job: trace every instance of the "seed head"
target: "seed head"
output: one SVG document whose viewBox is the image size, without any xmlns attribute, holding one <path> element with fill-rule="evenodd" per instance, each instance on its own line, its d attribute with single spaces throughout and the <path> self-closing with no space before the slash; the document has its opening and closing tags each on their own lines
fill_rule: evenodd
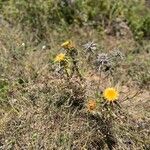
<svg viewBox="0 0 150 150">
<path fill-rule="evenodd" d="M 119 50 L 113 50 L 111 53 L 112 57 L 117 58 L 123 59 L 124 57 L 123 53 Z"/>
<path fill-rule="evenodd" d="M 87 44 L 83 45 L 86 50 L 86 53 L 92 53 L 90 52 L 95 53 L 93 52 L 97 49 L 97 45 L 93 42 L 88 42 Z"/>
<path fill-rule="evenodd" d="M 101 53 L 103 54 L 99 54 L 97 58 L 97 61 L 99 61 L 99 63 L 103 65 L 103 64 L 107 64 L 109 62 L 109 58 L 107 54 L 105 53 Z"/>
</svg>

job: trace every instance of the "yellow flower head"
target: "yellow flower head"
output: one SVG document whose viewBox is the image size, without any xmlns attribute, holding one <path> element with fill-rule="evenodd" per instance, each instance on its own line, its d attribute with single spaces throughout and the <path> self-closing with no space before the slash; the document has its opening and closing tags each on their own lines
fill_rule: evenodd
<svg viewBox="0 0 150 150">
<path fill-rule="evenodd" d="M 114 88 L 106 88 L 103 93 L 103 97 L 108 101 L 112 102 L 118 99 L 119 98 L 119 94 L 117 90 Z"/>
<path fill-rule="evenodd" d="M 89 111 L 93 111 L 96 107 L 96 101 L 94 100 L 89 100 L 87 104 L 87 107 Z"/>
<path fill-rule="evenodd" d="M 65 54 L 61 53 L 56 56 L 54 61 L 56 62 L 60 62 L 65 60 Z"/>
<path fill-rule="evenodd" d="M 74 48 L 73 42 L 70 40 L 69 40 L 65 42 L 60 46 L 66 49 L 69 49 Z"/>
</svg>

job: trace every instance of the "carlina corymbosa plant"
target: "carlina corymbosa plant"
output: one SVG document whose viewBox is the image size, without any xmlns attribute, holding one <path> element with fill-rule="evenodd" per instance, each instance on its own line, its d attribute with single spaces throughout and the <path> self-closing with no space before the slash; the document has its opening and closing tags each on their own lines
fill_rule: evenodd
<svg viewBox="0 0 150 150">
<path fill-rule="evenodd" d="M 103 95 L 106 100 L 107 101 L 112 102 L 117 100 L 119 96 L 119 95 L 118 91 L 114 88 L 106 88 L 103 93 Z"/>
<path fill-rule="evenodd" d="M 68 62 L 67 61 L 66 55 L 62 53 L 61 53 L 57 55 L 56 56 L 54 60 L 55 63 L 59 63 L 60 68 L 64 70 L 67 76 L 68 79 L 69 75 L 67 71 Z"/>
<path fill-rule="evenodd" d="M 119 98 L 119 93 L 117 89 L 113 87 L 110 87 L 106 88 L 103 92 L 103 97 L 106 101 L 105 105 L 106 104 L 108 104 L 108 103 L 113 106 L 113 104 L 115 104 L 120 107 L 119 103 L 117 101 Z"/>
<path fill-rule="evenodd" d="M 56 62 L 60 62 L 58 63 L 65 61 L 65 54 L 61 53 L 56 56 L 54 61 Z"/>
<path fill-rule="evenodd" d="M 66 50 L 66 53 L 67 57 L 71 59 L 72 67 L 71 66 L 71 71 L 70 78 L 72 78 L 76 71 L 78 78 L 79 76 L 80 80 L 83 80 L 83 78 L 79 70 L 78 63 L 78 59 L 77 61 L 78 55 L 78 51 L 75 47 L 72 41 L 70 40 L 69 40 L 65 42 L 60 46 Z"/>
</svg>

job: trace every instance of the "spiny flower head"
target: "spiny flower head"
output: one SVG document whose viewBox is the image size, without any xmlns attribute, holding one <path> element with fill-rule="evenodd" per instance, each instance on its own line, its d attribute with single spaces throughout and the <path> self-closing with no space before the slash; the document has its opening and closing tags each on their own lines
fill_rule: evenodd
<svg viewBox="0 0 150 150">
<path fill-rule="evenodd" d="M 113 50 L 110 54 L 112 57 L 117 58 L 124 59 L 124 55 L 123 54 L 120 50 L 116 49 L 118 50 Z"/>
<path fill-rule="evenodd" d="M 73 42 L 70 40 L 67 41 L 63 43 L 62 43 L 61 47 L 67 49 L 75 48 L 74 47 Z"/>
<path fill-rule="evenodd" d="M 96 100 L 89 100 L 87 104 L 87 107 L 89 111 L 93 111 L 96 107 Z"/>
<path fill-rule="evenodd" d="M 95 53 L 93 52 L 97 49 L 97 45 L 93 42 L 88 42 L 87 44 L 83 45 L 86 50 L 86 53 Z"/>
<path fill-rule="evenodd" d="M 119 98 L 119 94 L 117 90 L 114 88 L 106 88 L 103 93 L 103 97 L 108 101 L 111 102 L 115 101 Z"/>
<path fill-rule="evenodd" d="M 57 62 L 61 62 L 65 60 L 65 54 L 61 53 L 56 56 L 54 61 Z"/>
<path fill-rule="evenodd" d="M 110 60 L 108 56 L 108 54 L 104 53 L 102 53 L 98 55 L 97 60 L 98 64 L 101 65 L 107 64 L 111 61 Z"/>
</svg>

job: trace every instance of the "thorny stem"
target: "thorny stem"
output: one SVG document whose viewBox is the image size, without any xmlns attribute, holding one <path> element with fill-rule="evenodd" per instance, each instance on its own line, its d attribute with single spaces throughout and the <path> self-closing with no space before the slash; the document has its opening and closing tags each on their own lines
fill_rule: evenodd
<svg viewBox="0 0 150 150">
<path fill-rule="evenodd" d="M 99 91 L 100 87 L 101 79 L 102 74 L 101 70 L 101 66 L 100 65 L 98 69 L 99 75 L 98 87 L 97 87 Z"/>
<path fill-rule="evenodd" d="M 67 80 L 69 78 L 69 74 L 65 66 L 64 69 L 64 70 L 67 76 Z"/>
<path fill-rule="evenodd" d="M 78 61 L 76 60 L 75 56 L 79 55 L 78 54 L 74 48 L 74 51 L 70 52 L 69 53 L 70 58 L 71 57 L 73 65 L 71 69 L 72 72 L 71 73 L 70 77 L 71 79 L 75 72 L 76 72 L 78 76 L 80 79 L 81 80 L 83 80 L 83 78 L 80 72 L 79 71 L 78 64 L 77 66 Z"/>
</svg>

